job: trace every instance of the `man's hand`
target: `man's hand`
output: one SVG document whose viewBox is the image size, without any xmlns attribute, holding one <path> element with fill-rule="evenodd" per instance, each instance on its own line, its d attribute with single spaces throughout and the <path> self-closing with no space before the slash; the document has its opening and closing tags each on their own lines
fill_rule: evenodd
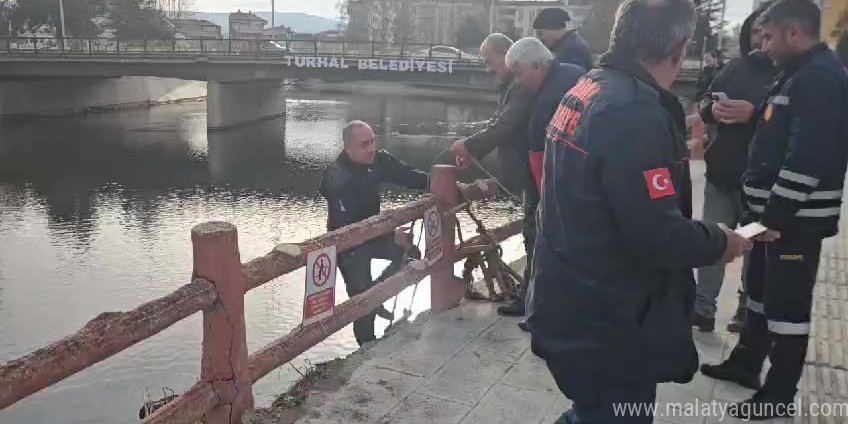
<svg viewBox="0 0 848 424">
<path fill-rule="evenodd" d="M 729 229 L 725 224 L 718 224 L 721 229 L 725 232 L 727 239 L 727 244 L 725 252 L 720 262 L 724 264 L 732 262 L 736 258 L 743 255 L 747 251 L 751 250 L 753 246 L 752 242 L 746 238 Z"/>
<path fill-rule="evenodd" d="M 742 100 L 722 100 L 714 102 L 712 107 L 713 115 L 719 122 L 727 124 L 735 124 L 749 122 L 753 116 L 755 107 L 749 102 Z"/>
<path fill-rule="evenodd" d="M 781 236 L 780 232 L 773 230 L 768 230 L 763 233 L 757 236 L 753 237 L 754 240 L 760 242 L 769 243 L 778 240 Z"/>
<path fill-rule="evenodd" d="M 467 170 L 470 166 L 472 161 L 471 156 L 467 149 L 465 144 L 467 140 L 461 139 L 454 142 L 450 149 L 451 153 L 455 156 L 457 167 L 462 170 Z"/>
</svg>

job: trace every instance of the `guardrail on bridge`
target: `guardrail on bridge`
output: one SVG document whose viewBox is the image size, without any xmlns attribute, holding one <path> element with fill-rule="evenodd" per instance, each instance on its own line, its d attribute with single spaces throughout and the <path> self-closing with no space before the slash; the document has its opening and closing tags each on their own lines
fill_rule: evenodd
<svg viewBox="0 0 848 424">
<path fill-rule="evenodd" d="M 242 412 L 253 407 L 252 384 L 273 370 L 293 359 L 357 319 L 362 317 L 409 286 L 431 275 L 431 310 L 442 311 L 457 305 L 465 292 L 464 284 L 453 273 L 453 264 L 463 258 L 455 246 L 456 215 L 459 203 L 494 196 L 498 190 L 495 180 L 483 180 L 469 185 L 457 184 L 457 170 L 454 166 L 436 165 L 431 171 L 431 193 L 402 207 L 297 244 L 281 244 L 264 256 L 242 264 L 238 250 L 237 229 L 230 223 L 210 222 L 197 225 L 192 230 L 194 269 L 192 281 L 166 296 L 148 302 L 129 312 L 105 312 L 96 317 L 77 332 L 27 355 L 0 365 L 0 410 L 160 332 L 194 313 L 202 311 L 204 324 L 200 381 L 183 394 L 146 418 L 144 424 L 191 423 L 205 415 L 209 424 L 241 423 Z M 244 297 L 246 292 L 304 266 L 307 252 L 333 245 L 341 252 L 393 231 L 397 227 L 420 218 L 433 206 L 437 206 L 442 220 L 442 259 L 425 266 L 408 266 L 367 291 L 336 306 L 334 314 L 320 322 L 298 327 L 261 349 L 248 356 L 244 320 Z M 520 232 L 520 221 L 515 221 L 488 232 L 495 241 L 502 241 Z"/>
<path fill-rule="evenodd" d="M 476 55 L 462 51 L 457 46 L 438 45 L 423 43 L 393 43 L 370 41 L 342 40 L 323 40 L 318 37 L 307 39 L 268 40 L 246 39 L 136 39 L 90 38 L 9 37 L 2 37 L 0 41 L 0 53 L 58 54 L 77 55 L 165 55 L 169 54 L 278 57 L 289 56 L 320 56 L 410 59 L 451 60 L 483 65 L 482 60 Z"/>
</svg>

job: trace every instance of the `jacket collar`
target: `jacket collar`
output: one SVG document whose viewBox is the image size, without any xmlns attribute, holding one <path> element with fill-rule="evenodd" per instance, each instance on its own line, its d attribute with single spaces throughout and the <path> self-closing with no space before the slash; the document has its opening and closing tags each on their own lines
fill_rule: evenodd
<svg viewBox="0 0 848 424">
<path fill-rule="evenodd" d="M 655 79 L 632 55 L 609 51 L 602 56 L 600 60 L 600 66 L 614 69 L 632 76 L 655 89 L 658 92 L 660 105 L 674 118 L 674 122 L 682 132 L 685 132 L 685 113 L 676 95 L 658 85 Z"/>
<path fill-rule="evenodd" d="M 570 40 L 575 38 L 578 34 L 576 29 L 572 29 L 567 31 L 563 37 L 558 41 L 556 43 L 553 49 L 550 49 L 555 52 L 560 50 L 566 42 Z"/>
<path fill-rule="evenodd" d="M 557 74 L 559 73 L 561 68 L 559 63 L 555 59 L 551 64 L 542 83 L 541 87 L 542 87 L 540 91 L 546 91 L 545 88 L 555 79 Z"/>
<path fill-rule="evenodd" d="M 502 90 L 506 90 L 512 86 L 514 81 L 514 79 L 511 73 L 509 73 L 507 77 L 503 82 L 499 84 L 498 89 Z"/>
<path fill-rule="evenodd" d="M 373 168 L 373 165 L 365 165 L 359 164 L 352 162 L 346 152 L 343 150 L 339 155 L 336 160 L 337 163 L 343 167 L 353 170 L 362 170 L 370 168 Z"/>
<path fill-rule="evenodd" d="M 783 73 L 788 76 L 793 74 L 801 67 L 807 63 L 820 53 L 828 49 L 827 44 L 820 42 L 799 56 L 790 61 L 784 68 Z"/>
</svg>

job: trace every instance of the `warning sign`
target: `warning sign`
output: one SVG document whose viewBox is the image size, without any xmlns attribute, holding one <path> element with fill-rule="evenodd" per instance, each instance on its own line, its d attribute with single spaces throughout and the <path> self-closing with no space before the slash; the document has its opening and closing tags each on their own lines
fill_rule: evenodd
<svg viewBox="0 0 848 424">
<path fill-rule="evenodd" d="M 306 260 L 306 284 L 303 309 L 303 325 L 308 325 L 333 315 L 335 303 L 335 284 L 337 263 L 336 261 L 336 246 L 331 246 L 319 250 L 308 252 Z"/>
<path fill-rule="evenodd" d="M 441 237 L 442 233 L 441 222 L 441 215 L 435 206 L 425 213 L 424 218 L 424 225 L 426 249 L 425 257 L 425 261 L 428 265 L 432 265 L 442 257 L 442 242 Z"/>
</svg>

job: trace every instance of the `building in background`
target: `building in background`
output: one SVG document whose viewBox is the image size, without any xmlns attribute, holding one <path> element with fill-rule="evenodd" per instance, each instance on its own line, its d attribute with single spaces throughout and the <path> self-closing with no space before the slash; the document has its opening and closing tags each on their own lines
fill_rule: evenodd
<svg viewBox="0 0 848 424">
<path fill-rule="evenodd" d="M 573 0 L 545 1 L 523 0 L 512 1 L 506 0 L 494 1 L 490 19 L 492 30 L 505 33 L 517 38 L 533 35 L 532 24 L 541 9 L 552 7 L 558 7 L 567 11 L 571 17 L 570 28 L 580 28 L 585 23 L 592 11 L 591 0 Z"/>
<path fill-rule="evenodd" d="M 280 25 L 272 28 L 263 29 L 262 34 L 267 38 L 273 40 L 284 40 L 289 38 L 293 35 L 293 31 L 291 28 L 284 25 Z"/>
<path fill-rule="evenodd" d="M 515 38 L 532 35 L 532 23 L 539 11 L 549 7 L 559 7 L 568 11 L 572 18 L 572 25 L 577 28 L 587 19 L 591 11 L 591 0 L 411 0 L 407 1 L 387 0 L 349 0 L 347 35 L 352 38 L 375 41 L 444 44 L 475 44 L 492 31 L 503 32 Z"/>
<path fill-rule="evenodd" d="M 233 39 L 248 40 L 284 40 L 290 38 L 293 33 L 292 29 L 284 25 L 280 25 L 272 28 L 265 28 L 268 21 L 250 12 L 245 13 L 239 10 L 229 14 L 229 38 Z"/>
<path fill-rule="evenodd" d="M 169 19 L 170 22 L 173 26 L 175 38 L 196 39 L 222 39 L 222 31 L 221 27 L 207 20 L 193 19 Z"/>
<path fill-rule="evenodd" d="M 259 17 L 251 12 L 244 13 L 239 10 L 229 14 L 229 37 L 232 39 L 264 39 L 268 38 L 263 32 L 266 24 L 269 23 L 264 19 Z"/>
</svg>

